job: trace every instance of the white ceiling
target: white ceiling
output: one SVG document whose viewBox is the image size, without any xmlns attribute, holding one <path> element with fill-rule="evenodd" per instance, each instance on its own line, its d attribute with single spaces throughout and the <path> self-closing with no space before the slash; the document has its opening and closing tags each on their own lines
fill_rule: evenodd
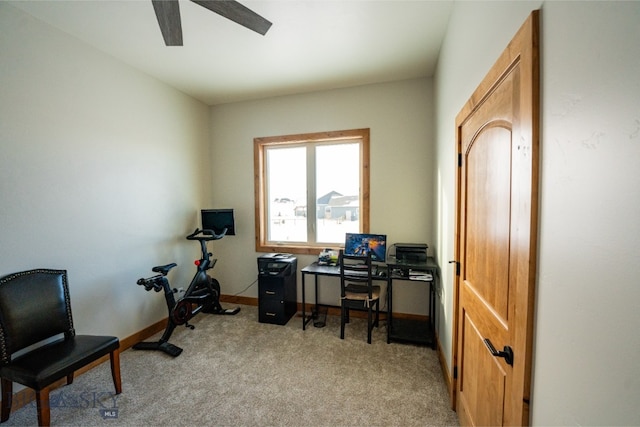
<svg viewBox="0 0 640 427">
<path fill-rule="evenodd" d="M 271 28 L 264 37 L 187 0 L 180 0 L 184 47 L 165 47 L 150 0 L 59 0 L 55 1 L 10 1 L 12 5 L 110 55 L 210 105 L 253 99 L 428 76 L 432 76 L 454 1 L 414 0 L 240 0 L 243 4 L 272 22 Z"/>
</svg>

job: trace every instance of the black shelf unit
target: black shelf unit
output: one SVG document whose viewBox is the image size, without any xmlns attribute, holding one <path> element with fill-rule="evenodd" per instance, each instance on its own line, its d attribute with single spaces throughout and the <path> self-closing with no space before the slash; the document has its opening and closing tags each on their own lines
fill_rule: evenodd
<svg viewBox="0 0 640 427">
<path fill-rule="evenodd" d="M 388 280 L 387 295 L 388 300 L 387 305 L 388 309 L 387 316 L 387 342 L 389 343 L 393 341 L 417 344 L 420 345 L 427 345 L 434 349 L 436 348 L 435 331 L 435 298 L 436 282 L 439 276 L 438 266 L 433 257 L 428 257 L 425 262 L 407 262 L 403 260 L 390 259 L 387 263 L 389 274 Z M 407 318 L 395 318 L 392 312 L 393 290 L 393 281 L 406 280 L 414 281 L 426 285 L 429 297 L 428 320 L 422 320 Z M 416 270 L 430 274 L 433 279 L 429 281 L 415 280 L 411 280 L 408 274 L 410 270 Z"/>
</svg>

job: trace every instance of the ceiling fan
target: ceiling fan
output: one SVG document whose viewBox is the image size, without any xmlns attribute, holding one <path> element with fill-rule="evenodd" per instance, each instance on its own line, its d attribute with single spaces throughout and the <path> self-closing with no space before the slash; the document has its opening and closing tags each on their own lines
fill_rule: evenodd
<svg viewBox="0 0 640 427">
<path fill-rule="evenodd" d="M 232 0 L 190 0 L 193 2 L 264 36 L 272 24 L 272 23 L 236 1 Z M 183 44 L 179 4 L 179 0 L 152 0 L 156 16 L 166 45 L 169 46 L 182 46 Z"/>
</svg>

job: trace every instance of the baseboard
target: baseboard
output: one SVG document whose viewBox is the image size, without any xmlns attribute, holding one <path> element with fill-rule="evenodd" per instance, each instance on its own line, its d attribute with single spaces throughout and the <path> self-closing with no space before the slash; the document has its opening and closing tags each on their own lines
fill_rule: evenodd
<svg viewBox="0 0 640 427">
<path fill-rule="evenodd" d="M 239 304 L 244 305 L 254 306 L 258 306 L 258 298 L 252 297 L 241 296 L 231 295 L 220 295 L 220 302 L 223 303 Z"/>
<path fill-rule="evenodd" d="M 225 295 L 220 295 L 220 302 L 253 306 L 258 306 L 258 298 L 241 296 Z M 395 318 L 404 319 L 411 319 L 423 321 L 429 320 L 429 316 L 403 313 L 393 313 Z M 321 304 L 323 307 L 327 307 L 328 311 L 328 315 L 340 316 L 340 307 Z M 358 311 L 352 313 L 356 317 L 366 318 L 366 312 L 356 312 Z M 314 307 L 314 304 L 307 303 L 305 312 L 310 313 Z M 297 309 L 300 313 L 302 309 L 302 305 L 299 301 L 297 305 Z M 381 317 L 384 321 L 386 315 L 386 311 L 381 311 Z"/>
<path fill-rule="evenodd" d="M 250 297 L 236 296 L 224 295 L 220 295 L 220 301 L 224 303 L 238 304 L 254 306 L 258 306 L 258 298 Z M 327 314 L 329 315 L 340 316 L 340 307 L 332 306 L 322 305 L 323 307 L 327 307 Z M 366 318 L 366 312 L 361 313 L 353 311 L 353 317 L 359 317 Z M 297 317 L 301 317 L 302 305 L 299 301 L 297 304 Z M 306 313 L 311 313 L 314 306 L 313 304 L 306 304 Z M 385 315 L 386 313 L 380 313 Z M 384 320 L 384 317 L 381 318 Z"/>
<path fill-rule="evenodd" d="M 438 355 L 442 371 L 444 381 L 448 391 L 450 402 L 454 402 L 453 395 L 453 380 L 448 367 L 444 353 L 440 343 L 438 334 L 436 332 L 436 348 Z M 455 411 L 455 408 L 451 408 Z"/>
<path fill-rule="evenodd" d="M 410 319 L 422 321 L 428 321 L 430 316 L 394 312 L 393 315 L 395 319 Z M 340 307 L 321 304 L 319 305 L 327 309 L 327 314 L 334 316 L 341 316 L 341 311 Z M 350 314 L 351 317 L 367 319 L 367 312 L 363 310 L 362 311 L 354 310 Z M 314 308 L 314 304 L 306 304 L 305 313 L 310 314 Z M 380 320 L 386 321 L 387 314 L 386 310 L 380 310 Z M 302 304 L 298 302 L 298 311 L 297 316 L 301 317 Z"/>
</svg>

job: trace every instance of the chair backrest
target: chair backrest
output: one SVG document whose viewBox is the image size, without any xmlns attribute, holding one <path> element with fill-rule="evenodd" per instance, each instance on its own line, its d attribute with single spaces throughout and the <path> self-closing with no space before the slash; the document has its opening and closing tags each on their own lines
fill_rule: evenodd
<svg viewBox="0 0 640 427">
<path fill-rule="evenodd" d="M 370 253 L 364 256 L 347 255 L 340 249 L 339 256 L 341 291 L 341 297 L 344 298 L 347 292 L 356 292 L 367 293 L 370 300 L 372 294 L 372 287 L 373 283 L 372 276 L 372 262 Z"/>
<path fill-rule="evenodd" d="M 66 337 L 75 335 L 70 304 L 66 270 L 37 269 L 11 274 L 0 279 L 0 364 L 4 365 L 10 362 L 12 354 L 24 348 L 54 336 L 64 333 Z"/>
</svg>

